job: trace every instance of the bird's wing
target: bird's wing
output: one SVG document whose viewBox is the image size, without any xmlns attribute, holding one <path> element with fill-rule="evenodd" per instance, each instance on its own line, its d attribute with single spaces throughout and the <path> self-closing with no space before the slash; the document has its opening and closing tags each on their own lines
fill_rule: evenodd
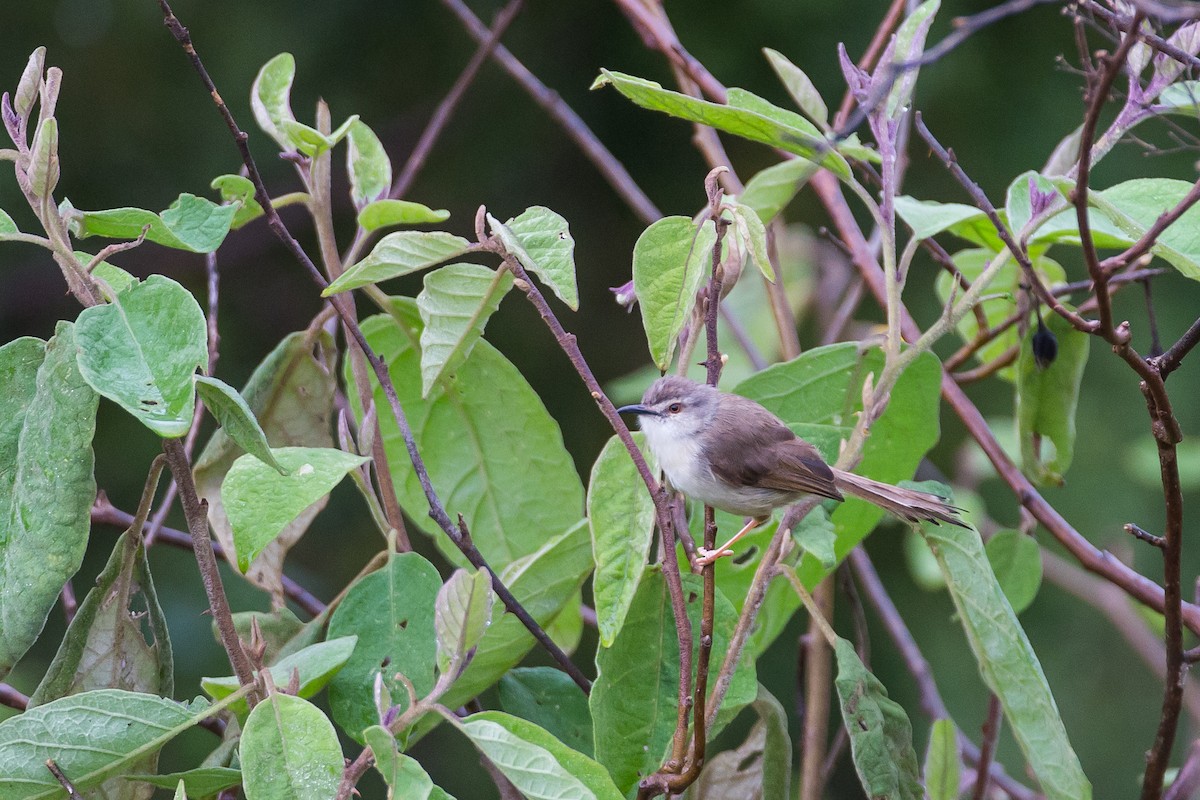
<svg viewBox="0 0 1200 800">
<path fill-rule="evenodd" d="M 719 454 L 707 454 L 713 474 L 718 478 L 735 486 L 766 488 L 798 493 L 805 492 L 835 499 L 843 499 L 836 486 L 833 472 L 813 446 L 798 437 L 777 417 L 756 403 L 746 401 L 735 404 L 723 403 L 715 423 L 722 431 Z"/>
</svg>

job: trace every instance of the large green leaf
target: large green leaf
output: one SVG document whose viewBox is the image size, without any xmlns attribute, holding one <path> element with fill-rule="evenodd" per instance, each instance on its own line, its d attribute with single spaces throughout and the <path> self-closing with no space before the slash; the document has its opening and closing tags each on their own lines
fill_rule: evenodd
<svg viewBox="0 0 1200 800">
<path fill-rule="evenodd" d="M 395 675 L 402 674 L 414 687 L 418 697 L 424 697 L 433 687 L 437 649 L 434 620 L 435 601 L 442 584 L 436 569 L 416 552 L 392 555 L 387 566 L 362 578 L 353 585 L 330 619 L 329 637 L 358 635 L 358 643 L 351 657 L 329 685 L 330 703 L 335 718 L 346 733 L 359 741 L 365 728 L 380 722 L 374 694 L 377 675 L 394 705 L 407 709 L 408 697 L 404 685 Z"/>
<path fill-rule="evenodd" d="M 323 297 L 367 285 L 380 282 L 426 268 L 460 256 L 470 248 L 470 241 L 449 233 L 437 231 L 399 231 L 383 237 L 366 257 L 348 268 L 321 293 Z"/>
<path fill-rule="evenodd" d="M 655 524 L 655 506 L 628 452 L 618 437 L 611 437 L 594 464 L 588 489 L 587 513 L 596 568 L 593 589 L 601 647 L 611 646 L 623 623 L 646 566 Z M 644 434 L 636 433 L 635 440 L 647 459 L 652 473 L 657 473 L 657 466 L 644 446 Z"/>
<path fill-rule="evenodd" d="M 202 701 L 186 704 L 158 696 L 113 689 L 86 692 L 56 700 L 0 722 L 0 764 L 4 765 L 0 780 L 0 800 L 46 800 L 65 796 L 62 787 L 46 767 L 46 758 L 51 757 L 80 791 L 86 792 L 106 780 L 133 768 L 176 736 L 219 709 Z"/>
<path fill-rule="evenodd" d="M 171 248 L 198 253 L 213 253 L 224 240 L 240 207 L 236 205 L 218 205 L 207 199 L 184 192 L 168 209 L 157 214 L 143 209 L 127 207 L 95 211 L 81 211 L 78 220 L 80 237 L 101 236 L 109 238 L 135 239 L 142 235 L 144 228 L 146 240 Z"/>
<path fill-rule="evenodd" d="M 467 359 L 483 332 L 488 320 L 513 285 L 511 272 L 470 264 L 451 264 L 429 273 L 425 277 L 423 290 L 416 300 L 423 326 L 420 337 L 421 357 L 422 397 L 428 397 L 435 384 L 442 376 L 453 373 L 461 363 Z"/>
<path fill-rule="evenodd" d="M 621 796 L 605 769 L 590 758 L 571 749 L 536 724 L 499 712 L 491 711 L 472 715 L 461 723 L 462 728 L 480 750 L 516 787 L 528 800 L 620 800 Z"/>
<path fill-rule="evenodd" d="M 243 786 L 247 800 L 327 800 L 335 794 L 341 779 L 344 764 L 341 749 L 333 725 L 320 709 L 301 698 L 275 693 L 258 704 L 251 712 L 243 729 L 239 750 Z"/>
<path fill-rule="evenodd" d="M 911 724 L 903 708 L 888 697 L 886 689 L 863 664 L 850 641 L 838 637 L 834 648 L 837 664 L 836 686 L 845 728 L 849 735 L 854 764 L 867 796 L 876 800 L 923 800 L 924 792 L 920 780 L 917 756 L 913 745 Z"/>
<path fill-rule="evenodd" d="M 627 793 L 641 777 L 658 769 L 670 744 L 675 727 L 680 668 L 677 634 L 666 586 L 660 569 L 645 572 L 623 627 L 611 648 L 600 648 L 595 659 L 599 673 L 588 701 L 592 714 L 596 759 L 606 766 L 620 790 Z M 745 652 L 736 670 L 712 736 L 718 733 L 722 724 L 755 698 L 756 686 L 753 661 Z M 712 664 L 721 665 L 737 618 L 732 604 L 718 591 L 715 600 Z M 703 592 L 699 576 L 685 575 L 683 581 L 684 595 L 693 630 L 698 632 Z"/>
<path fill-rule="evenodd" d="M 367 458 L 332 448 L 311 448 L 289 447 L 272 450 L 272 456 L 287 472 L 283 475 L 255 456 L 246 454 L 238 458 L 229 469 L 221 489 L 222 502 L 231 525 L 238 567 L 243 573 L 268 544 L 308 507 L 324 498 L 349 472 L 366 462 Z"/>
<path fill-rule="evenodd" d="M 142 282 L 119 293 L 108 303 L 87 308 L 80 314 L 76 327 L 79 369 L 85 380 L 99 393 L 111 399 L 160 436 L 181 437 L 190 429 L 195 405 L 195 373 L 208 365 L 207 332 L 205 317 L 194 297 L 178 283 L 161 275 L 153 275 Z"/>
<path fill-rule="evenodd" d="M 412 300 L 393 298 L 394 316 L 376 316 L 364 321 L 363 329 L 373 349 L 388 363 L 393 382 L 436 491 L 451 516 L 462 514 L 480 551 L 496 570 L 523 556 L 536 552 L 548 539 L 575 525 L 583 515 L 583 488 L 555 421 L 515 367 L 485 340 L 478 340 L 470 358 L 424 399 L 421 395 L 419 340 L 423 329 Z M 372 378 L 383 439 L 399 501 L 419 527 L 434 536 L 442 552 L 459 565 L 465 565 L 463 558 L 427 515 L 428 505 L 385 395 Z M 356 397 L 350 400 L 361 420 Z"/>
<path fill-rule="evenodd" d="M 77 368 L 73 325 L 60 321 L 50 342 L 22 337 L 0 347 L 0 677 L 4 676 L 36 640 L 63 586 L 78 569 L 86 549 L 90 524 L 90 509 L 96 493 L 92 446 L 98 397 L 82 379 Z"/>
<path fill-rule="evenodd" d="M 241 393 L 260 423 L 269 444 L 274 447 L 298 446 L 320 448 L 331 447 L 330 420 L 336 383 L 335 365 L 336 355 L 330 334 L 297 332 L 285 337 L 254 371 Z M 236 553 L 231 528 L 221 500 L 220 488 L 230 467 L 244 451 L 223 429 L 218 429 L 199 456 L 194 470 L 198 494 L 208 502 L 210 524 L 233 564 Z M 324 498 L 306 509 L 280 532 L 251 565 L 246 577 L 272 594 L 273 606 L 283 607 L 282 569 L 285 556 L 324 505 Z"/>
<path fill-rule="evenodd" d="M 641 235 L 634 246 L 632 274 L 634 285 L 652 358 L 661 371 L 669 368 L 679 334 L 687 323 L 696 304 L 696 295 L 711 267 L 712 250 L 716 240 L 712 221 L 706 221 L 698 230 L 689 217 L 673 216 L 654 221 Z"/>
<path fill-rule="evenodd" d="M 990 568 L 982 543 L 974 530 L 951 526 L 924 525 L 922 531 L 943 570 L 956 609 L 985 683 L 999 698 L 1014 736 L 1049 800 L 1090 800 L 1091 787 L 1072 748 L 1038 658 Z"/>
<path fill-rule="evenodd" d="M 567 674 L 554 667 L 530 667 L 511 670 L 499 681 L 500 706 L 505 712 L 539 725 L 572 749 L 589 756 L 594 753 L 592 723 L 587 697 Z"/>
<path fill-rule="evenodd" d="M 201 767 L 183 772 L 160 774 L 135 774 L 123 776 L 123 780 L 144 782 L 153 787 L 168 789 L 175 789 L 182 782 L 187 795 L 194 798 L 210 797 L 216 795 L 224 789 L 241 786 L 241 770 L 227 767 Z"/>
<path fill-rule="evenodd" d="M 1027 608 L 1035 598 L 1041 585 L 1042 575 L 1041 551 L 1034 537 L 1017 530 L 1001 530 L 992 535 L 986 544 L 985 549 L 989 562 L 998 582 L 1015 613 L 1019 614 Z"/>
<path fill-rule="evenodd" d="M 792 361 L 772 366 L 735 387 L 736 392 L 757 401 L 784 420 L 793 431 L 816 446 L 829 463 L 836 459 L 840 442 L 850 436 L 862 406 L 862 386 L 868 374 L 880 375 L 884 356 L 878 348 L 863 350 L 853 342 L 812 349 Z M 911 478 L 921 459 L 938 439 L 941 369 L 936 357 L 928 352 L 917 358 L 902 374 L 893 389 L 885 413 L 872 425 L 862 459 L 853 472 L 889 483 Z M 835 552 L 838 562 L 871 531 L 883 516 L 883 511 L 864 501 L 849 498 L 830 515 L 837 531 Z M 830 571 L 812 554 L 807 552 L 797 570 L 805 586 L 813 586 Z M 731 598 L 745 596 L 722 583 L 722 570 L 718 570 L 718 582 Z"/>
<path fill-rule="evenodd" d="M 420 764 L 410 756 L 400 753 L 394 736 L 384 726 L 374 725 L 364 732 L 365 743 L 371 747 L 375 762 L 375 768 L 380 774 L 389 788 L 389 797 L 398 800 L 453 800 L 449 795 L 436 786 Z"/>
<path fill-rule="evenodd" d="M 815 162 L 828 169 L 840 178 L 850 179 L 851 173 L 846 161 L 810 122 L 783 109 L 771 107 L 776 113 L 769 116 L 755 110 L 714 103 L 665 89 L 656 82 L 617 72 L 603 70 L 591 88 L 612 85 L 623 95 L 641 107 L 664 112 L 672 116 L 702 124 L 789 152 Z M 795 118 L 783 121 L 788 114 Z"/>
<path fill-rule="evenodd" d="M 555 212 L 545 207 L 535 206 L 502 224 L 489 216 L 489 224 L 506 249 L 521 262 L 522 266 L 536 275 L 572 310 L 577 310 L 579 304 L 574 257 L 574 240 L 570 233 L 567 221 Z"/>
<path fill-rule="evenodd" d="M 1043 368 L 1034 356 L 1031 342 L 1038 329 L 1033 325 L 1022 340 L 1017 372 L 1016 413 L 1023 469 L 1033 480 L 1042 485 L 1061 485 L 1072 460 L 1075 435 L 1075 417 L 1081 383 L 1089 352 L 1091 336 L 1077 330 L 1067 321 L 1056 314 L 1047 314 L 1045 321 L 1046 328 L 1057 338 L 1057 357 Z M 1046 439 L 1054 445 L 1054 456 L 1044 460 L 1041 450 Z"/>
<path fill-rule="evenodd" d="M 1173 209 L 1193 188 L 1190 182 L 1176 179 L 1156 178 L 1141 178 L 1124 182 L 1099 192 L 1089 193 L 1089 202 L 1113 222 L 1128 239 L 1137 240 L 1165 213 Z M 1200 209 L 1193 205 L 1173 224 L 1161 233 L 1151 252 L 1167 261 L 1185 276 L 1194 280 L 1200 280 Z"/>
<path fill-rule="evenodd" d="M 174 691 L 172 650 L 165 618 L 157 596 L 144 549 L 140 546 L 129 548 L 127 532 L 117 539 L 108 563 L 79 607 L 53 661 L 30 699 L 30 706 L 36 706 L 63 697 L 94 689 L 115 688 L 170 697 Z M 145 768 L 153 770 L 154 758 Z"/>
</svg>

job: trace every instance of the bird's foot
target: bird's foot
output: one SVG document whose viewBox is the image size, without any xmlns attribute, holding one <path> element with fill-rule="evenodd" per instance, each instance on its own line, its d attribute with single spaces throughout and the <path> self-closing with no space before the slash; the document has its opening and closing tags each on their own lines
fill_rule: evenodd
<svg viewBox="0 0 1200 800">
<path fill-rule="evenodd" d="M 703 567 L 711 565 L 720 558 L 734 555 L 734 551 L 729 549 L 711 550 L 699 546 L 696 550 L 697 557 L 695 561 L 696 565 Z"/>
</svg>

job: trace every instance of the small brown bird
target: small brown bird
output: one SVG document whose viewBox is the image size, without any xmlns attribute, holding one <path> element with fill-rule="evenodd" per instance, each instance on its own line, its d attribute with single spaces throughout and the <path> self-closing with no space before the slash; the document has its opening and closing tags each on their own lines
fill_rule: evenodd
<svg viewBox="0 0 1200 800">
<path fill-rule="evenodd" d="M 936 495 L 894 486 L 828 466 L 814 446 L 794 434 L 782 420 L 754 401 L 678 376 L 666 376 L 655 381 L 646 391 L 641 404 L 622 407 L 617 411 L 637 414 L 648 444 L 673 489 L 720 510 L 752 518 L 735 536 L 715 550 L 700 549 L 698 563 L 705 565 L 733 552 L 727 549 L 752 529 L 766 522 L 776 508 L 792 504 L 809 494 L 844 501 L 843 493 L 863 499 L 906 520 L 942 522 L 967 527 L 957 516 L 958 510 Z"/>
</svg>

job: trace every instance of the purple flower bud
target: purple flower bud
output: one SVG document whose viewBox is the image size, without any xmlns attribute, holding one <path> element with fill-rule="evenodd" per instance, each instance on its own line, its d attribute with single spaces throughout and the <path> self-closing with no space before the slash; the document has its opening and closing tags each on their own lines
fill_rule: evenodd
<svg viewBox="0 0 1200 800">
<path fill-rule="evenodd" d="M 1048 191 L 1044 192 L 1038 189 L 1035 176 L 1031 176 L 1028 182 L 1028 186 L 1031 212 L 1034 217 L 1038 216 L 1046 210 L 1054 199 L 1057 193 L 1053 191 Z"/>
<path fill-rule="evenodd" d="M 621 286 L 617 287 L 611 287 L 610 291 L 614 293 L 615 299 L 618 304 L 624 307 L 627 311 L 631 312 L 633 307 L 637 302 L 637 297 L 632 280 Z"/>
</svg>

